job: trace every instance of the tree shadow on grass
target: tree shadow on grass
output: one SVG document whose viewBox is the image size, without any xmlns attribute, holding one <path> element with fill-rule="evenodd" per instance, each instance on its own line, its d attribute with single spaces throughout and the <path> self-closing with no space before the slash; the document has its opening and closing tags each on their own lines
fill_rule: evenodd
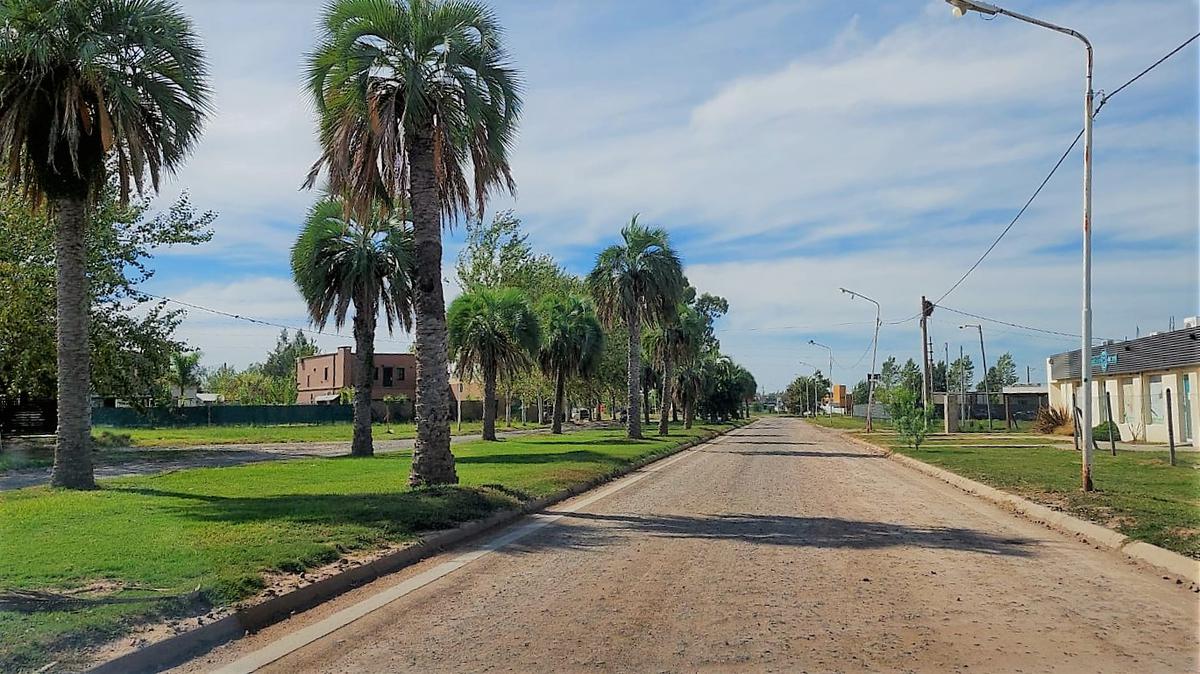
<svg viewBox="0 0 1200 674">
<path fill-rule="evenodd" d="M 587 450 L 579 450 L 570 452 L 548 453 L 493 454 L 472 455 L 456 457 L 454 461 L 458 464 L 539 464 L 565 462 L 596 462 L 616 465 L 626 463 L 625 459 L 608 454 Z"/>
<path fill-rule="evenodd" d="M 385 493 L 312 494 L 289 494 L 249 497 L 235 497 L 170 491 L 150 488 L 118 487 L 111 490 L 144 496 L 174 499 L 175 503 L 165 506 L 185 518 L 198 521 L 234 523 L 275 522 L 308 525 L 353 525 L 374 528 L 387 535 L 402 535 L 452 527 L 467 521 L 485 517 L 500 509 L 515 506 L 515 498 L 494 491 L 457 487 L 437 487 Z"/>
<path fill-rule="evenodd" d="M 713 541 L 735 541 L 763 545 L 829 549 L 874 549 L 904 547 L 952 550 L 980 554 L 1024 557 L 1032 555 L 1036 541 L 1026 538 L 998 536 L 982 531 L 956 527 L 922 526 L 829 517 L 808 517 L 738 514 L 689 516 L 580 513 L 561 513 L 570 524 L 550 528 L 544 533 L 519 542 L 513 547 L 512 552 L 532 552 L 542 549 L 568 548 L 579 549 L 600 547 L 628 536 L 649 536 L 659 538 L 683 538 Z"/>
</svg>

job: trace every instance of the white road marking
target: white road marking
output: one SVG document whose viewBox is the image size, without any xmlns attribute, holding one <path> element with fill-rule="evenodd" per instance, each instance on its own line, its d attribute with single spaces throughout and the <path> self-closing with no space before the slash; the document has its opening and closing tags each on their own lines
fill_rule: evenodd
<svg viewBox="0 0 1200 674">
<path fill-rule="evenodd" d="M 695 449 L 688 449 L 669 459 L 657 462 L 620 479 L 611 485 L 570 505 L 531 515 L 528 522 L 476 546 L 471 550 L 371 596 L 318 622 L 289 634 L 217 670 L 218 674 L 250 674 L 417 590 L 487 555 L 515 542 L 571 513 L 576 512 L 690 456 L 697 453 Z M 722 435 L 704 444 L 720 444 L 727 435 Z"/>
</svg>

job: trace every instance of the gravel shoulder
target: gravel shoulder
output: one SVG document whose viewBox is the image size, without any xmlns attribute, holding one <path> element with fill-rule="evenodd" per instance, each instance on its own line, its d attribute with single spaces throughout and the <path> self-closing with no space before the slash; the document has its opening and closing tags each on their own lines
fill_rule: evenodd
<svg viewBox="0 0 1200 674">
<path fill-rule="evenodd" d="M 799 670 L 1180 672 L 1197 669 L 1197 595 L 1145 567 L 1023 519 L 863 448 L 788 418 L 763 420 L 692 451 L 687 457 L 455 571 L 268 666 L 276 672 L 459 671 L 791 671 Z M 178 671 L 209 671 L 438 565 L 458 552 L 439 556 L 195 660 Z"/>
</svg>

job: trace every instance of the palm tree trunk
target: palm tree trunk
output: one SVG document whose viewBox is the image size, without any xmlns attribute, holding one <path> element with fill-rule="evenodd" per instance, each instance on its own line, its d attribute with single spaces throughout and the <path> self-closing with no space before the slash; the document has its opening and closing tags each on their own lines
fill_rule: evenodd
<svg viewBox="0 0 1200 674">
<path fill-rule="evenodd" d="M 565 393 L 565 373 L 562 367 L 557 368 L 555 379 L 555 396 L 553 404 L 553 410 L 552 433 L 557 434 L 562 434 L 562 414 L 564 405 Z"/>
<path fill-rule="evenodd" d="M 674 365 L 673 360 L 669 355 L 664 360 L 663 367 L 662 390 L 660 409 L 660 416 L 658 434 L 666 437 L 669 433 L 669 426 L 673 409 L 673 403 L 671 389 Z"/>
<path fill-rule="evenodd" d="M 694 402 L 689 401 L 684 404 L 684 429 L 692 429 L 694 418 Z"/>
<path fill-rule="evenodd" d="M 353 374 L 354 400 L 351 455 L 357 457 L 373 457 L 373 452 L 371 396 L 374 370 L 373 366 L 375 322 L 374 304 L 367 298 L 357 298 L 354 303 L 355 314 L 353 320 L 353 329 L 356 350 Z"/>
<path fill-rule="evenodd" d="M 85 198 L 67 197 L 55 200 L 53 207 L 55 221 L 57 364 L 57 394 L 58 416 L 57 439 L 51 482 L 52 486 L 76 489 L 95 489 L 90 443 L 90 366 L 89 321 L 90 295 L 86 270 L 86 250 L 87 206 Z"/>
<path fill-rule="evenodd" d="M 410 198 L 413 222 L 414 256 L 414 295 L 416 378 L 415 412 L 417 427 L 409 483 L 414 486 L 457 483 L 454 459 L 450 449 L 449 388 L 446 315 L 441 271 L 442 259 L 441 222 L 438 190 L 434 170 L 432 134 L 426 129 L 418 133 L 408 134 L 410 182 Z"/>
<path fill-rule="evenodd" d="M 496 384 L 497 373 L 495 364 L 485 359 L 482 365 L 484 381 L 484 404 L 482 440 L 496 441 L 496 425 L 497 407 Z"/>
<path fill-rule="evenodd" d="M 631 439 L 642 439 L 640 412 L 639 408 L 641 389 L 641 333 L 640 318 L 636 309 L 628 312 L 626 319 L 628 331 L 627 384 L 628 403 L 627 426 L 627 437 Z"/>
</svg>

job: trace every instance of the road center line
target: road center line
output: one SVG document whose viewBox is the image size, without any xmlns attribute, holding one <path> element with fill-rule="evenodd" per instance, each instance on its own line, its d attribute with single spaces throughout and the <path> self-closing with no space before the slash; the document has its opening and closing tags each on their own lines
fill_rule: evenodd
<svg viewBox="0 0 1200 674">
<path fill-rule="evenodd" d="M 688 449 L 669 459 L 657 462 L 620 479 L 613 484 L 591 495 L 577 500 L 570 505 L 531 515 L 530 521 L 477 546 L 471 550 L 377 593 L 318 622 L 289 634 L 216 670 L 220 674 L 250 674 L 415 591 L 485 556 L 517 541 L 544 527 L 634 484 L 648 476 L 697 453 L 696 449 Z M 726 436 L 722 435 L 704 444 L 719 444 Z"/>
</svg>

